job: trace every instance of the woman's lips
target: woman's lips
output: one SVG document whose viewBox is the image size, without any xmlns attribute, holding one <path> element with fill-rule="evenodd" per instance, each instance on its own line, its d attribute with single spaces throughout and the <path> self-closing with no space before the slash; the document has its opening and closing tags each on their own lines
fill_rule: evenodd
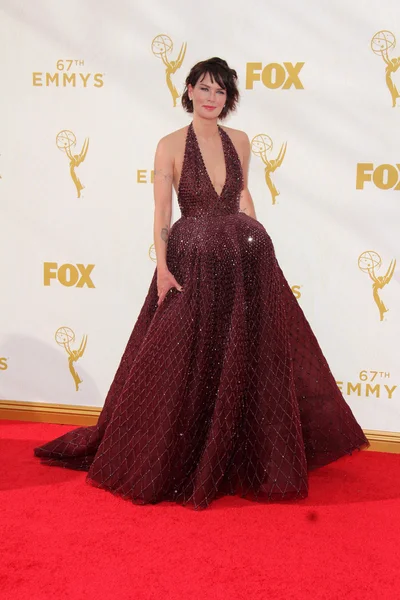
<svg viewBox="0 0 400 600">
<path fill-rule="evenodd" d="M 211 106 L 203 105 L 205 109 L 206 108 L 208 110 L 214 110 L 216 107 Z"/>
</svg>

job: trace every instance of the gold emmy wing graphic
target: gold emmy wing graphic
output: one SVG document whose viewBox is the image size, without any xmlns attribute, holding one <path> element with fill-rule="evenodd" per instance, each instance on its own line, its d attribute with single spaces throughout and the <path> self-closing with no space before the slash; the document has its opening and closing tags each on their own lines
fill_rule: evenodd
<svg viewBox="0 0 400 600">
<path fill-rule="evenodd" d="M 79 389 L 79 385 L 82 381 L 79 376 L 74 367 L 74 363 L 82 357 L 85 351 L 87 343 L 87 336 L 84 335 L 78 350 L 72 350 L 70 346 L 75 340 L 75 334 L 71 328 L 63 326 L 58 329 L 55 334 L 55 339 L 58 345 L 63 346 L 68 356 L 68 360 L 69 370 L 74 380 L 76 391 Z"/>
<path fill-rule="evenodd" d="M 372 281 L 373 298 L 379 310 L 380 317 L 380 321 L 383 321 L 384 313 L 389 310 L 382 301 L 379 295 L 380 290 L 391 281 L 396 265 L 396 259 L 391 260 L 390 264 L 384 276 L 377 276 L 375 271 L 380 268 L 382 264 L 382 260 L 379 254 L 374 251 L 365 251 L 358 257 L 358 265 L 361 271 L 368 273 L 369 276 Z"/>
<path fill-rule="evenodd" d="M 169 60 L 167 54 L 171 53 L 173 49 L 173 43 L 170 37 L 165 34 L 158 34 L 152 41 L 151 47 L 154 55 L 158 58 L 160 58 L 165 66 L 166 83 L 171 93 L 173 101 L 173 106 L 177 107 L 177 100 L 180 95 L 172 81 L 171 76 L 176 73 L 181 66 L 185 57 L 187 44 L 183 43 L 179 52 L 179 54 L 176 60 Z"/>
<path fill-rule="evenodd" d="M 272 180 L 271 175 L 282 163 L 286 153 L 287 143 L 282 144 L 276 159 L 268 159 L 267 152 L 272 151 L 273 147 L 272 139 L 266 134 L 261 133 L 255 136 L 251 142 L 251 148 L 254 155 L 261 158 L 265 166 L 264 173 L 265 171 L 265 180 L 272 197 L 272 205 L 276 204 L 276 198 L 280 193 L 275 186 Z"/>
<path fill-rule="evenodd" d="M 70 173 L 77 190 L 77 197 L 81 198 L 81 192 L 84 187 L 76 174 L 75 169 L 85 160 L 87 153 L 90 139 L 86 138 L 83 144 L 81 152 L 78 154 L 73 154 L 71 150 L 76 144 L 76 137 L 74 133 L 68 130 L 63 130 L 56 135 L 56 143 L 58 148 L 66 153 L 69 159 Z"/>
<path fill-rule="evenodd" d="M 392 97 L 392 107 L 396 107 L 397 100 L 400 96 L 396 86 L 392 80 L 392 75 L 400 68 L 400 57 L 389 58 L 388 51 L 395 48 L 396 44 L 396 38 L 392 32 L 385 30 L 381 30 L 374 35 L 371 41 L 371 48 L 374 53 L 381 56 L 386 65 L 385 70 L 385 74 L 386 84 Z"/>
</svg>

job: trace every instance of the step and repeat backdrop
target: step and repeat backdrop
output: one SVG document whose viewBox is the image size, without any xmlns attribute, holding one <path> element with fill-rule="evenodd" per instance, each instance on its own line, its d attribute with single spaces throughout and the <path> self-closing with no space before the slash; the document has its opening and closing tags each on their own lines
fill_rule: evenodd
<svg viewBox="0 0 400 600">
<path fill-rule="evenodd" d="M 400 432 L 400 265 L 395 262 L 400 256 L 400 15 L 396 0 L 345 1 L 295 0 L 238 2 L 207 0 L 198 5 L 176 0 L 100 2 L 93 0 L 2 0 L 0 28 L 1 62 L 0 209 L 0 399 L 101 407 L 155 271 L 153 175 L 154 153 L 160 138 L 192 121 L 180 104 L 185 79 L 194 63 L 218 55 L 238 72 L 241 97 L 238 110 L 221 124 L 246 131 L 252 144 L 248 183 L 258 218 L 272 237 L 279 262 L 320 343 L 344 396 L 364 429 Z M 174 194 L 172 223 L 181 216 Z"/>
</svg>

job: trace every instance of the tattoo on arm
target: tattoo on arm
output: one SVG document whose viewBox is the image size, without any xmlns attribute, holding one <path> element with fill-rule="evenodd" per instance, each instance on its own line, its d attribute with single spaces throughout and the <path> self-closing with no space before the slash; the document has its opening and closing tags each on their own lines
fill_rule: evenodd
<svg viewBox="0 0 400 600">
<path fill-rule="evenodd" d="M 163 241 L 167 242 L 168 238 L 168 227 L 163 227 L 161 231 L 161 237 L 163 240 Z"/>
<path fill-rule="evenodd" d="M 166 172 L 162 169 L 155 169 L 154 172 L 154 177 L 157 177 L 155 176 L 162 178 L 166 181 L 172 181 L 173 177 L 173 173 L 169 172 L 170 171 Z"/>
<path fill-rule="evenodd" d="M 244 209 L 239 209 L 239 212 L 244 212 L 248 209 L 246 208 L 242 208 Z"/>
</svg>

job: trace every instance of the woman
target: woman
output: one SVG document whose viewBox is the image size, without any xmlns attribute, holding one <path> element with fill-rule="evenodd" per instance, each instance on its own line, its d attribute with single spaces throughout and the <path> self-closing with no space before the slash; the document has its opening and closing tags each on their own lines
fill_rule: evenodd
<svg viewBox="0 0 400 600">
<path fill-rule="evenodd" d="M 303 498 L 309 494 L 307 472 L 370 445 L 341 394 L 316 339 L 277 262 L 271 238 L 256 217 L 247 183 L 250 146 L 246 133 L 217 124 L 234 110 L 239 97 L 236 72 L 223 60 L 214 58 L 195 64 L 188 76 L 181 104 L 193 117 L 192 123 L 159 140 L 155 156 L 155 206 L 154 231 L 157 265 L 146 297 L 96 425 L 78 428 L 34 449 L 45 464 L 89 471 L 85 481 L 140 504 L 174 501 L 198 509 L 206 508 L 213 499 L 230 493 L 260 501 L 274 501 Z M 177 192 L 182 215 L 170 229 L 172 184 Z"/>
</svg>

